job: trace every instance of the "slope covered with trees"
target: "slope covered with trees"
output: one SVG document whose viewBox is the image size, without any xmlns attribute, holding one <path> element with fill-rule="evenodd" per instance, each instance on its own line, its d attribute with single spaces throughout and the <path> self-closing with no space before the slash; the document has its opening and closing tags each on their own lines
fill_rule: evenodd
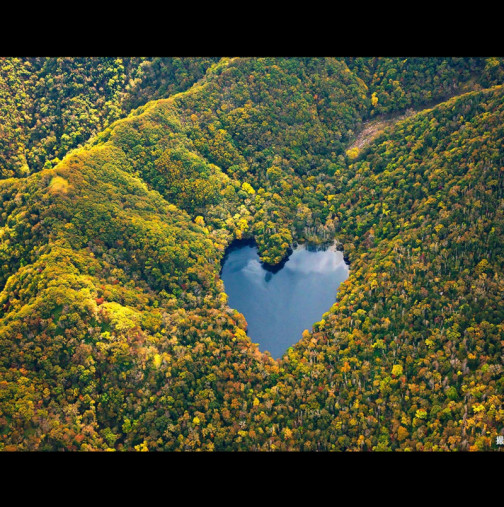
<svg viewBox="0 0 504 507">
<path fill-rule="evenodd" d="M 372 107 L 369 112 L 371 117 L 395 112 L 441 102 L 455 95 L 474 89 L 479 89 L 502 83 L 504 67 L 504 62 L 503 58 L 437 57 L 406 57 L 402 58 L 378 57 L 374 58 L 350 57 L 345 60 L 350 69 L 365 82 L 371 95 Z"/>
<path fill-rule="evenodd" d="M 304 371 L 318 371 L 316 380 L 307 381 L 303 394 L 307 403 L 297 406 L 304 415 L 297 430 L 317 448 L 440 450 L 495 450 L 495 437 L 502 432 L 503 288 L 503 256 L 500 237 L 503 231 L 503 90 L 500 86 L 488 91 L 467 94 L 397 124 L 394 129 L 377 140 L 348 170 L 349 179 L 341 182 L 341 191 L 335 203 L 339 210 L 337 235 L 352 261 L 351 275 L 340 292 L 338 303 L 324 316 L 311 340 L 299 343 L 285 361 L 290 387 L 295 394 Z"/>
<path fill-rule="evenodd" d="M 119 118 L 124 117 L 131 110 L 152 99 L 165 97 L 188 88 L 203 76 L 206 69 L 219 58 L 114 58 L 35 57 L 31 58 L 0 58 L 0 111 L 6 120 L 0 128 L 0 177 L 23 176 L 57 164 L 70 150 L 83 144 L 92 136 Z"/>
<path fill-rule="evenodd" d="M 108 116 L 100 98 L 87 97 L 100 118 L 89 122 L 62 122 L 63 129 L 83 128 L 89 133 L 109 125 L 77 150 L 78 138 L 61 152 L 61 162 L 41 155 L 36 171 L 6 170 L 20 152 L 12 140 L 23 139 L 22 117 L 33 118 L 23 83 L 46 65 L 45 76 L 59 76 L 61 67 L 13 58 L 3 62 L 0 84 L 1 107 L 6 119 L 2 130 L 4 178 L 0 183 L 0 450 L 495 450 L 495 436 L 503 434 L 502 346 L 503 341 L 503 135 L 504 93 L 500 83 L 500 59 L 413 59 L 400 65 L 398 59 L 274 58 L 223 58 L 216 62 L 191 60 L 183 72 L 171 61 L 121 61 L 136 80 L 122 97 L 123 83 L 106 97 L 120 109 Z M 243 316 L 229 307 L 219 273 L 224 250 L 234 238 L 255 237 L 263 260 L 275 265 L 294 242 L 339 240 L 351 262 L 350 276 L 338 292 L 338 302 L 277 362 L 249 341 Z M 395 123 L 358 153 L 346 152 L 366 118 L 399 110 L 458 93 L 455 97 Z M 386 93 L 388 80 L 399 77 L 404 100 Z M 101 68 L 82 61 L 81 75 L 94 81 Z M 61 111 L 58 99 L 52 96 L 46 114 Z"/>
</svg>

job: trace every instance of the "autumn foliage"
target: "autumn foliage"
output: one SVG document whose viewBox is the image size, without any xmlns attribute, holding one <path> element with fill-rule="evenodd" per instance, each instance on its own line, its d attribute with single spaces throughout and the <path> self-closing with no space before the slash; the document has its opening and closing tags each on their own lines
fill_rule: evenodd
<svg viewBox="0 0 504 507">
<path fill-rule="evenodd" d="M 0 64 L 0 109 L 5 120 L 0 130 L 0 450 L 273 451 L 496 451 L 496 437 L 503 434 L 503 282 L 504 96 L 500 58 L 399 59 L 387 58 L 57 59 L 4 58 Z M 263 261 L 273 265 L 284 259 L 294 242 L 339 242 L 350 262 L 350 275 L 338 291 L 337 302 L 277 362 L 250 341 L 244 316 L 230 308 L 219 273 L 226 246 L 241 238 L 255 238 Z M 368 119 L 399 113 L 412 106 L 420 111 L 394 123 L 360 151 L 348 149 Z"/>
</svg>

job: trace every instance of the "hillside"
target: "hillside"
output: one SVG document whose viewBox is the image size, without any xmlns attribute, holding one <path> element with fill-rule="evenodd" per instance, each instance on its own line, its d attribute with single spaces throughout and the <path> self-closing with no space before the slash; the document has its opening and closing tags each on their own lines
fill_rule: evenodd
<svg viewBox="0 0 504 507">
<path fill-rule="evenodd" d="M 0 112 L 4 121 L 0 127 L 0 178 L 26 176 L 43 168 L 53 167 L 72 149 L 81 146 L 91 137 L 119 118 L 126 116 L 131 109 L 142 105 L 153 98 L 162 98 L 191 87 L 218 58 L 113 58 L 109 57 L 91 58 L 54 57 L 4 58 L 0 59 Z"/>
<path fill-rule="evenodd" d="M 93 82 L 106 71 L 88 61 L 25 62 L 6 58 L 0 69 L 0 110 L 7 119 L 0 134 L 0 400 L 0 450 L 496 450 L 495 436 L 504 434 L 502 366 L 503 326 L 503 98 L 501 59 L 400 59 L 284 58 L 224 58 L 189 60 L 181 73 L 171 60 L 113 61 L 123 71 L 114 92 L 97 89 L 97 94 L 75 95 L 75 82 L 64 65 L 78 65 L 84 82 Z M 278 264 L 294 242 L 338 240 L 351 262 L 350 276 L 340 289 L 337 302 L 279 362 L 249 341 L 244 316 L 229 307 L 219 272 L 224 250 L 235 239 L 254 237 L 264 262 Z M 70 105 L 45 91 L 39 81 L 62 76 L 69 104 L 86 95 L 86 111 L 98 111 L 81 121 Z M 348 150 L 371 118 L 384 121 L 410 107 L 418 111 L 391 123 L 358 151 Z M 74 140 L 44 149 L 49 118 L 57 118 L 62 132 Z M 26 90 L 33 84 L 50 104 L 31 103 Z M 72 121 L 65 121 L 64 109 L 71 111 Z"/>
</svg>

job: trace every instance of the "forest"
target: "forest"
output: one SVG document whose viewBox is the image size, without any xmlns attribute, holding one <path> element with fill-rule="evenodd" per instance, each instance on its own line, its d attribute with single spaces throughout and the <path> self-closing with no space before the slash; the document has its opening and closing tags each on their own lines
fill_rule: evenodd
<svg viewBox="0 0 504 507">
<path fill-rule="evenodd" d="M 155 57 L 0 57 L 0 451 L 500 451 L 499 437 L 504 436 L 504 86 L 504 57 L 413 57 Z M 350 276 L 339 288 L 335 303 L 278 361 L 249 339 L 245 316 L 231 307 L 219 272 L 227 246 L 240 239 L 253 239 L 265 264 L 281 264 L 294 243 L 338 242 L 350 263 Z M 385 128 L 357 148 L 352 144 L 371 121 L 387 121 Z"/>
</svg>

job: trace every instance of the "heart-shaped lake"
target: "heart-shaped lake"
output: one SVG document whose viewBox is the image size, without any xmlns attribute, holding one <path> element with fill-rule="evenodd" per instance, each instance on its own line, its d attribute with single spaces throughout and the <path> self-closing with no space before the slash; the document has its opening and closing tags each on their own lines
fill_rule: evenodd
<svg viewBox="0 0 504 507">
<path fill-rule="evenodd" d="M 313 324 L 321 319 L 323 314 L 334 304 L 339 286 L 348 276 L 349 268 L 343 257 L 343 253 L 334 247 L 309 247 L 301 245 L 294 249 L 292 253 L 280 269 L 269 270 L 260 262 L 257 248 L 254 244 L 237 242 L 227 250 L 224 260 L 221 275 L 229 299 L 228 305 L 244 315 L 248 325 L 247 333 L 253 342 L 259 344 L 261 350 L 270 352 L 275 359 L 281 357 L 287 349 L 301 339 L 302 333 L 305 329 L 311 330 Z"/>
</svg>

